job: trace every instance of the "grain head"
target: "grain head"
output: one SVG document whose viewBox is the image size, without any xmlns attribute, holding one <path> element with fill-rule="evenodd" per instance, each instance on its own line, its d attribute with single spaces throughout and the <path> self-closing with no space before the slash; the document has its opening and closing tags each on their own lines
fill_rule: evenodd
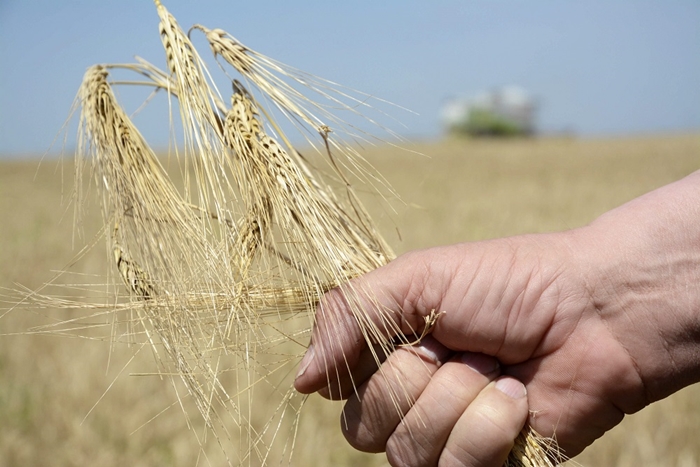
<svg viewBox="0 0 700 467">
<path fill-rule="evenodd" d="M 389 262 L 395 256 L 361 203 L 356 187 L 375 191 L 386 184 L 347 140 L 369 141 L 373 138 L 329 112 L 330 106 L 358 115 L 372 109 L 370 97 L 304 73 L 255 52 L 224 31 L 197 25 L 190 30 L 203 32 L 212 52 L 241 76 L 231 80 L 231 99 L 223 99 L 190 39 L 167 9 L 156 0 L 161 38 L 166 57 L 167 73 L 141 59 L 132 64 L 95 65 L 86 72 L 76 100 L 80 107 L 79 144 L 76 152 L 78 185 L 90 173 L 99 190 L 104 224 L 102 231 L 113 268 L 113 295 L 101 303 L 65 300 L 43 293 L 30 293 L 24 302 L 32 306 L 78 307 L 90 318 L 109 312 L 116 316 L 112 322 L 125 325 L 132 340 L 152 349 L 158 363 L 155 374 L 171 384 L 200 445 L 212 439 L 221 446 L 230 464 L 259 465 L 289 460 L 293 454 L 297 421 L 305 400 L 290 386 L 294 369 L 304 351 L 319 301 L 327 291 Z M 183 129 L 183 148 L 176 150 L 175 165 L 183 180 L 178 184 L 120 106 L 111 87 L 126 84 L 138 84 L 165 91 L 169 99 L 176 100 Z M 398 345 L 411 345 L 427 334 L 440 316 L 436 313 L 411 335 L 403 335 L 397 324 L 378 307 L 379 318 L 367 316 L 363 304 L 377 299 L 364 290 L 346 289 L 346 296 L 354 317 L 379 362 Z M 508 466 L 553 466 L 546 453 L 553 449 L 527 430 L 518 439 Z M 297 123 L 314 150 L 312 156 L 300 154 L 273 116 L 277 112 Z M 110 81 L 111 71 L 134 71 L 142 81 Z M 324 329 L 333 343 L 342 323 L 330 321 Z M 309 98 L 301 88 L 321 99 L 321 104 Z M 86 197 L 76 190 L 76 206 Z M 404 398 L 399 388 L 393 398 Z"/>
</svg>

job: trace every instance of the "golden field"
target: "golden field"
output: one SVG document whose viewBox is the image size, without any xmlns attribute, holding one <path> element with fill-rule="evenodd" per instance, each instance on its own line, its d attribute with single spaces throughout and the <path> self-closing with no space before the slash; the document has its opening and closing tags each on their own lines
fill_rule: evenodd
<svg viewBox="0 0 700 467">
<path fill-rule="evenodd" d="M 587 224 L 600 214 L 636 196 L 700 169 L 700 134 L 607 139 L 454 140 L 410 145 L 411 152 L 384 146 L 367 149 L 366 156 L 404 199 L 393 203 L 396 212 L 388 212 L 371 199 L 368 204 L 387 239 L 399 253 L 416 248 L 527 233 L 567 229 Z M 26 334 L 33 327 L 68 318 L 67 311 L 18 309 L 0 317 L 0 466 L 160 466 L 207 465 L 204 454 L 218 466 L 216 443 L 207 443 L 201 452 L 178 407 L 167 408 L 175 398 L 169 385 L 157 378 L 128 375 L 150 370 L 153 358 L 149 351 L 138 353 L 123 371 L 136 349 L 122 345 L 111 346 L 107 339 L 79 339 L 62 336 Z M 0 288 L 39 287 L 67 265 L 82 245 L 93 241 L 92 233 L 99 225 L 99 206 L 94 202 L 85 221 L 86 239 L 75 237 L 70 201 L 72 162 L 46 161 L 0 162 Z M 700 385 L 695 385 L 628 418 L 624 422 L 574 460 L 585 466 L 700 466 Z M 293 466 L 385 465 L 384 456 L 355 453 L 343 440 L 339 428 L 339 405 L 311 397 L 304 410 Z M 103 274 L 107 265 L 101 240 L 75 271 L 80 274 Z M 66 279 L 80 282 L 79 274 Z"/>
</svg>

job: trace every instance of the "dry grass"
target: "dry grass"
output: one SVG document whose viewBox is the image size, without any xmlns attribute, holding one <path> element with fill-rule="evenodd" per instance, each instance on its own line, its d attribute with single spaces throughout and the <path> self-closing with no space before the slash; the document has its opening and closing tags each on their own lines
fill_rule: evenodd
<svg viewBox="0 0 700 467">
<path fill-rule="evenodd" d="M 436 145 L 420 145 L 416 148 L 431 159 L 384 147 L 371 150 L 365 155 L 414 206 L 399 207 L 398 215 L 389 215 L 370 202 L 372 218 L 377 219 L 383 232 L 393 232 L 398 224 L 402 235 L 388 235 L 391 245 L 399 252 L 419 247 L 522 233 L 563 229 L 585 224 L 601 213 L 637 195 L 695 171 L 700 160 L 700 137 L 694 136 L 593 141 L 557 140 L 446 142 Z M 3 335 L 0 341 L 0 421 L 4 433 L 0 440 L 0 465 L 196 465 L 206 465 L 203 454 L 215 465 L 222 460 L 220 448 L 213 439 L 204 440 L 201 452 L 184 424 L 181 409 L 174 405 L 176 389 L 155 376 L 128 376 L 137 373 L 153 373 L 153 358 L 148 347 L 139 351 L 119 378 L 119 373 L 139 347 L 124 342 L 110 345 L 108 340 L 72 339 L 43 335 Z M 70 246 L 72 216 L 60 202 L 60 192 L 71 186 L 72 164 L 67 162 L 63 184 L 55 162 L 45 162 L 32 182 L 37 163 L 3 163 L 0 169 L 0 265 L 0 284 L 41 284 L 73 256 Z M 700 466 L 696 435 L 700 427 L 700 391 L 696 385 L 626 420 L 575 460 L 589 466 Z M 293 465 L 384 465 L 383 457 L 354 453 L 343 441 L 338 429 L 339 405 L 310 398 L 299 427 Z M 81 314 L 80 310 L 42 309 L 12 313 L 2 318 L 0 330 L 8 334 Z M 85 273 L 99 281 L 108 277 L 103 258 L 113 253 L 98 246 L 80 262 L 75 274 L 64 278 L 67 283 L 86 283 Z M 103 338 L 110 320 L 98 315 L 91 322 L 95 327 L 79 333 Z M 94 209 L 84 219 L 85 231 L 95 231 L 102 223 Z"/>
</svg>

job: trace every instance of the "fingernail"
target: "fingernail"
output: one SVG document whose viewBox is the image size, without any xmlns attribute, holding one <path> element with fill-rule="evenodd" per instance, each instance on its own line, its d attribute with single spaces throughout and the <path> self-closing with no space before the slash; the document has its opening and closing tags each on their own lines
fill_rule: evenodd
<svg viewBox="0 0 700 467">
<path fill-rule="evenodd" d="M 465 352 L 461 357 L 461 361 L 475 371 L 483 375 L 488 375 L 498 370 L 500 365 L 495 358 L 478 353 Z"/>
<path fill-rule="evenodd" d="M 421 352 L 426 357 L 434 363 L 439 366 L 448 358 L 451 353 L 451 351 L 431 336 L 426 336 L 419 345 L 407 347 L 412 350 Z"/>
<path fill-rule="evenodd" d="M 527 392 L 525 386 L 521 382 L 516 379 L 508 377 L 509 378 L 502 378 L 497 381 L 495 385 L 496 388 L 505 394 L 514 399 L 518 399 L 526 396 Z"/>
<path fill-rule="evenodd" d="M 310 344 L 308 348 L 306 353 L 300 363 L 298 372 L 295 379 L 297 379 L 303 375 L 306 371 L 313 360 L 315 355 L 313 344 Z"/>
</svg>

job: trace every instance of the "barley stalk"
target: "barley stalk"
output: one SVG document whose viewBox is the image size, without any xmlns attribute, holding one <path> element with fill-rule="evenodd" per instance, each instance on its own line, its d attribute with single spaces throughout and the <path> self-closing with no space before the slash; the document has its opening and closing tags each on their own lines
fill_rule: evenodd
<svg viewBox="0 0 700 467">
<path fill-rule="evenodd" d="M 203 446 L 211 436 L 223 447 L 230 465 L 272 463 L 273 445 L 283 443 L 282 453 L 291 459 L 297 420 L 305 399 L 291 389 L 289 372 L 303 352 L 319 299 L 326 291 L 389 262 L 395 255 L 375 227 L 356 193 L 355 184 L 379 190 L 386 183 L 344 138 L 369 142 L 373 138 L 328 112 L 331 106 L 359 115 L 371 108 L 368 97 L 296 70 L 249 49 L 224 31 L 195 25 L 192 30 L 202 31 L 213 53 L 240 74 L 241 80 L 233 79 L 230 104 L 221 96 L 190 39 L 160 1 L 156 0 L 160 37 L 165 51 L 168 73 L 141 59 L 133 64 L 96 65 L 87 70 L 76 100 L 81 109 L 76 169 L 77 187 L 90 168 L 100 192 L 105 230 L 116 273 L 128 291 L 109 304 L 77 302 L 41 293 L 28 294 L 29 305 L 84 309 L 91 318 L 111 311 L 130 326 L 132 337 L 150 344 L 158 360 L 158 375 L 169 378 L 183 407 L 190 401 L 198 409 L 204 428 L 197 438 Z M 184 132 L 184 147 L 176 155 L 183 182 L 179 188 L 116 100 L 111 86 L 135 84 L 165 91 L 176 102 Z M 358 305 L 365 292 L 348 291 L 349 306 L 368 344 L 387 355 L 396 345 L 387 337 L 397 335 L 409 346 L 428 334 L 441 314 L 433 313 L 415 336 L 403 336 L 388 314 L 378 326 Z M 555 446 L 526 429 L 517 440 L 507 466 L 550 467 Z M 300 125 L 324 167 L 297 152 L 274 117 L 275 110 Z M 255 410 L 261 388 L 278 401 L 262 422 Z M 110 73 L 125 70 L 139 74 L 141 81 L 110 81 Z M 35 332 L 62 332 L 80 327 L 69 321 L 39 329 Z M 333 344 L 341 323 L 330 323 L 326 330 Z M 305 87 L 325 103 L 311 101 L 298 87 Z M 85 194 L 76 189 L 77 207 Z M 392 396 L 396 401 L 405 396 L 400 389 Z M 261 102 L 271 102 L 277 109 L 265 109 Z"/>
</svg>

